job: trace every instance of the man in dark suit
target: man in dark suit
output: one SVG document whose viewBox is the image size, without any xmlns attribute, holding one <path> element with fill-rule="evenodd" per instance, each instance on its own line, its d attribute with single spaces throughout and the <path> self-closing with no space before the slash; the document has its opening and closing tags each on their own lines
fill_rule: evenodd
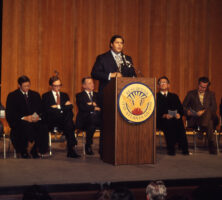
<svg viewBox="0 0 222 200">
<path fill-rule="evenodd" d="M 111 79 L 111 78 L 120 77 L 132 77 L 136 76 L 131 57 L 123 54 L 123 50 L 124 42 L 123 36 L 115 35 L 111 38 L 110 43 L 110 50 L 107 52 L 103 54 L 98 56 L 92 70 L 91 75 L 94 79 L 99 80 L 99 92 L 102 92 L 104 87 L 108 84 Z"/>
<path fill-rule="evenodd" d="M 168 155 L 175 155 L 175 146 L 177 142 L 178 142 L 182 150 L 182 154 L 187 155 L 189 155 L 187 137 L 186 138 L 186 133 L 182 119 L 183 113 L 183 107 L 180 101 L 178 96 L 176 94 L 169 92 L 169 81 L 167 77 L 163 76 L 164 77 L 159 78 L 158 82 L 159 90 L 160 90 L 157 94 L 157 128 L 163 131 L 166 139 Z"/>
<path fill-rule="evenodd" d="M 73 120 L 73 106 L 70 101 L 68 94 L 65 93 L 60 91 L 62 85 L 61 81 L 58 76 L 54 76 L 50 78 L 49 82 L 50 88 L 51 86 L 51 91 L 44 93 L 42 96 L 43 113 L 46 121 L 47 122 L 48 130 L 52 132 L 55 127 L 63 131 L 64 135 L 66 136 L 67 144 L 67 157 L 76 158 L 80 157 L 76 152 L 74 147 L 77 143 L 76 139 L 74 134 L 75 128 Z"/>
<path fill-rule="evenodd" d="M 93 142 L 93 136 L 96 129 L 96 128 L 100 128 L 101 124 L 101 111 L 100 104 L 101 106 L 99 95 L 97 92 L 94 92 L 94 83 L 92 78 L 90 77 L 86 77 L 82 79 L 82 86 L 84 90 L 76 95 L 76 101 L 78 108 L 78 112 L 76 120 L 76 127 L 78 128 L 86 131 L 86 141 L 85 148 L 86 154 L 90 155 L 94 154 L 92 150 L 91 146 Z"/>
<path fill-rule="evenodd" d="M 16 90 L 8 94 L 6 105 L 6 118 L 11 128 L 11 139 L 14 147 L 17 153 L 20 153 L 22 158 L 30 158 L 28 151 L 27 153 L 28 142 L 34 142 L 31 152 L 32 158 L 39 158 L 38 152 L 42 154 L 46 153 L 48 149 L 48 136 L 47 129 L 42 119 L 42 114 L 41 99 L 39 93 L 34 91 L 30 90 L 30 79 L 26 76 L 22 76 L 18 78 L 19 89 Z"/>
<path fill-rule="evenodd" d="M 206 131 L 208 139 L 208 143 L 209 151 L 210 154 L 217 154 L 216 147 L 216 146 L 213 135 L 214 129 L 218 123 L 218 119 L 216 113 L 217 108 L 216 101 L 214 93 L 209 90 L 210 80 L 206 77 L 201 77 L 198 81 L 198 89 L 193 90 L 188 92 L 184 100 L 183 104 L 188 123 L 188 127 L 196 128 L 199 127 L 201 132 Z"/>
</svg>

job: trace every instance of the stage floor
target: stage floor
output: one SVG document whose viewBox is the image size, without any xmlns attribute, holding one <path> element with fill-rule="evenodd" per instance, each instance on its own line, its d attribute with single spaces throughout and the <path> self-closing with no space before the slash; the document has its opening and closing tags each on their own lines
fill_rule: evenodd
<svg viewBox="0 0 222 200">
<path fill-rule="evenodd" d="M 87 156 L 84 158 L 76 159 L 66 158 L 65 145 L 53 144 L 56 149 L 54 149 L 54 154 L 51 158 L 37 159 L 13 159 L 12 153 L 8 159 L 0 159 L 1 166 L 0 175 L 0 187 L 22 186 L 36 184 L 44 185 L 59 184 L 91 183 L 117 182 L 128 181 L 164 180 L 177 179 L 184 179 L 207 178 L 222 177 L 222 154 L 218 155 L 209 155 L 207 151 L 208 150 L 200 149 L 194 154 L 187 156 L 182 155 L 178 152 L 176 156 L 169 156 L 166 154 L 164 149 L 160 152 L 157 151 L 157 160 L 156 164 L 132 165 L 127 165 L 115 166 L 102 162 L 97 153 L 98 149 L 98 145 L 94 144 L 95 154 L 94 156 Z M 81 152 L 81 143 L 77 149 L 80 154 Z"/>
</svg>

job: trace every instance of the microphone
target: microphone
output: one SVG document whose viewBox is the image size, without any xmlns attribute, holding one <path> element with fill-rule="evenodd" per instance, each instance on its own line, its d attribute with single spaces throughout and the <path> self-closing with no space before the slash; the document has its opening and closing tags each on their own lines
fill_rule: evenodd
<svg viewBox="0 0 222 200">
<path fill-rule="evenodd" d="M 135 69 L 136 73 L 138 77 L 144 77 L 143 73 L 139 70 Z"/>
</svg>

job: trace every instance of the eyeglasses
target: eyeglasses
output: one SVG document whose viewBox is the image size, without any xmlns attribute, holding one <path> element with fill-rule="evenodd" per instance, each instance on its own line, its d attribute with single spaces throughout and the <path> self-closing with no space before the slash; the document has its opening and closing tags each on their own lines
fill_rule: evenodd
<svg viewBox="0 0 222 200">
<path fill-rule="evenodd" d="M 159 84 L 161 85 L 166 84 L 168 84 L 168 82 L 160 82 Z"/>
</svg>

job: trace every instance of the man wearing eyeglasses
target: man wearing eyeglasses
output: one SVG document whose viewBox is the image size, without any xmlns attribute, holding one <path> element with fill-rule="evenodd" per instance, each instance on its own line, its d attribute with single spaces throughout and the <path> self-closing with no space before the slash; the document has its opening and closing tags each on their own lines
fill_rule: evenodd
<svg viewBox="0 0 222 200">
<path fill-rule="evenodd" d="M 210 82 L 208 78 L 206 77 L 200 77 L 198 81 L 198 88 L 194 90 L 190 91 L 189 91 L 184 100 L 183 105 L 187 119 L 188 123 L 188 127 L 195 128 L 199 128 L 200 130 L 200 134 L 204 131 L 206 131 L 208 140 L 208 145 L 210 155 L 211 154 L 217 154 L 216 147 L 216 146 L 213 135 L 214 129 L 218 123 L 218 119 L 216 113 L 217 107 L 216 103 L 215 94 L 211 91 L 209 90 Z"/>
<path fill-rule="evenodd" d="M 157 113 L 156 111 L 157 117 L 157 128 L 163 131 L 166 141 L 167 147 L 167 151 L 168 155 L 172 156 L 176 155 L 176 144 L 179 144 L 181 148 L 183 156 L 184 155 L 189 155 L 187 138 L 184 126 L 182 119 L 183 114 L 184 114 L 182 105 L 179 98 L 176 94 L 169 91 L 170 87 L 170 83 L 168 78 L 165 76 L 158 78 L 158 87 L 159 91 L 156 96 L 157 102 L 156 107 Z"/>
<path fill-rule="evenodd" d="M 62 84 L 60 79 L 58 76 L 54 76 L 49 79 L 49 84 L 52 90 L 42 95 L 43 114 L 48 126 L 48 130 L 53 132 L 55 128 L 56 129 L 63 131 L 64 135 L 66 136 L 67 144 L 67 157 L 76 158 L 80 157 L 76 152 L 74 147 L 77 143 L 76 139 L 74 134 L 75 128 L 73 120 L 73 106 L 70 101 L 68 94 L 65 93 L 60 91 L 61 89 Z"/>
</svg>

